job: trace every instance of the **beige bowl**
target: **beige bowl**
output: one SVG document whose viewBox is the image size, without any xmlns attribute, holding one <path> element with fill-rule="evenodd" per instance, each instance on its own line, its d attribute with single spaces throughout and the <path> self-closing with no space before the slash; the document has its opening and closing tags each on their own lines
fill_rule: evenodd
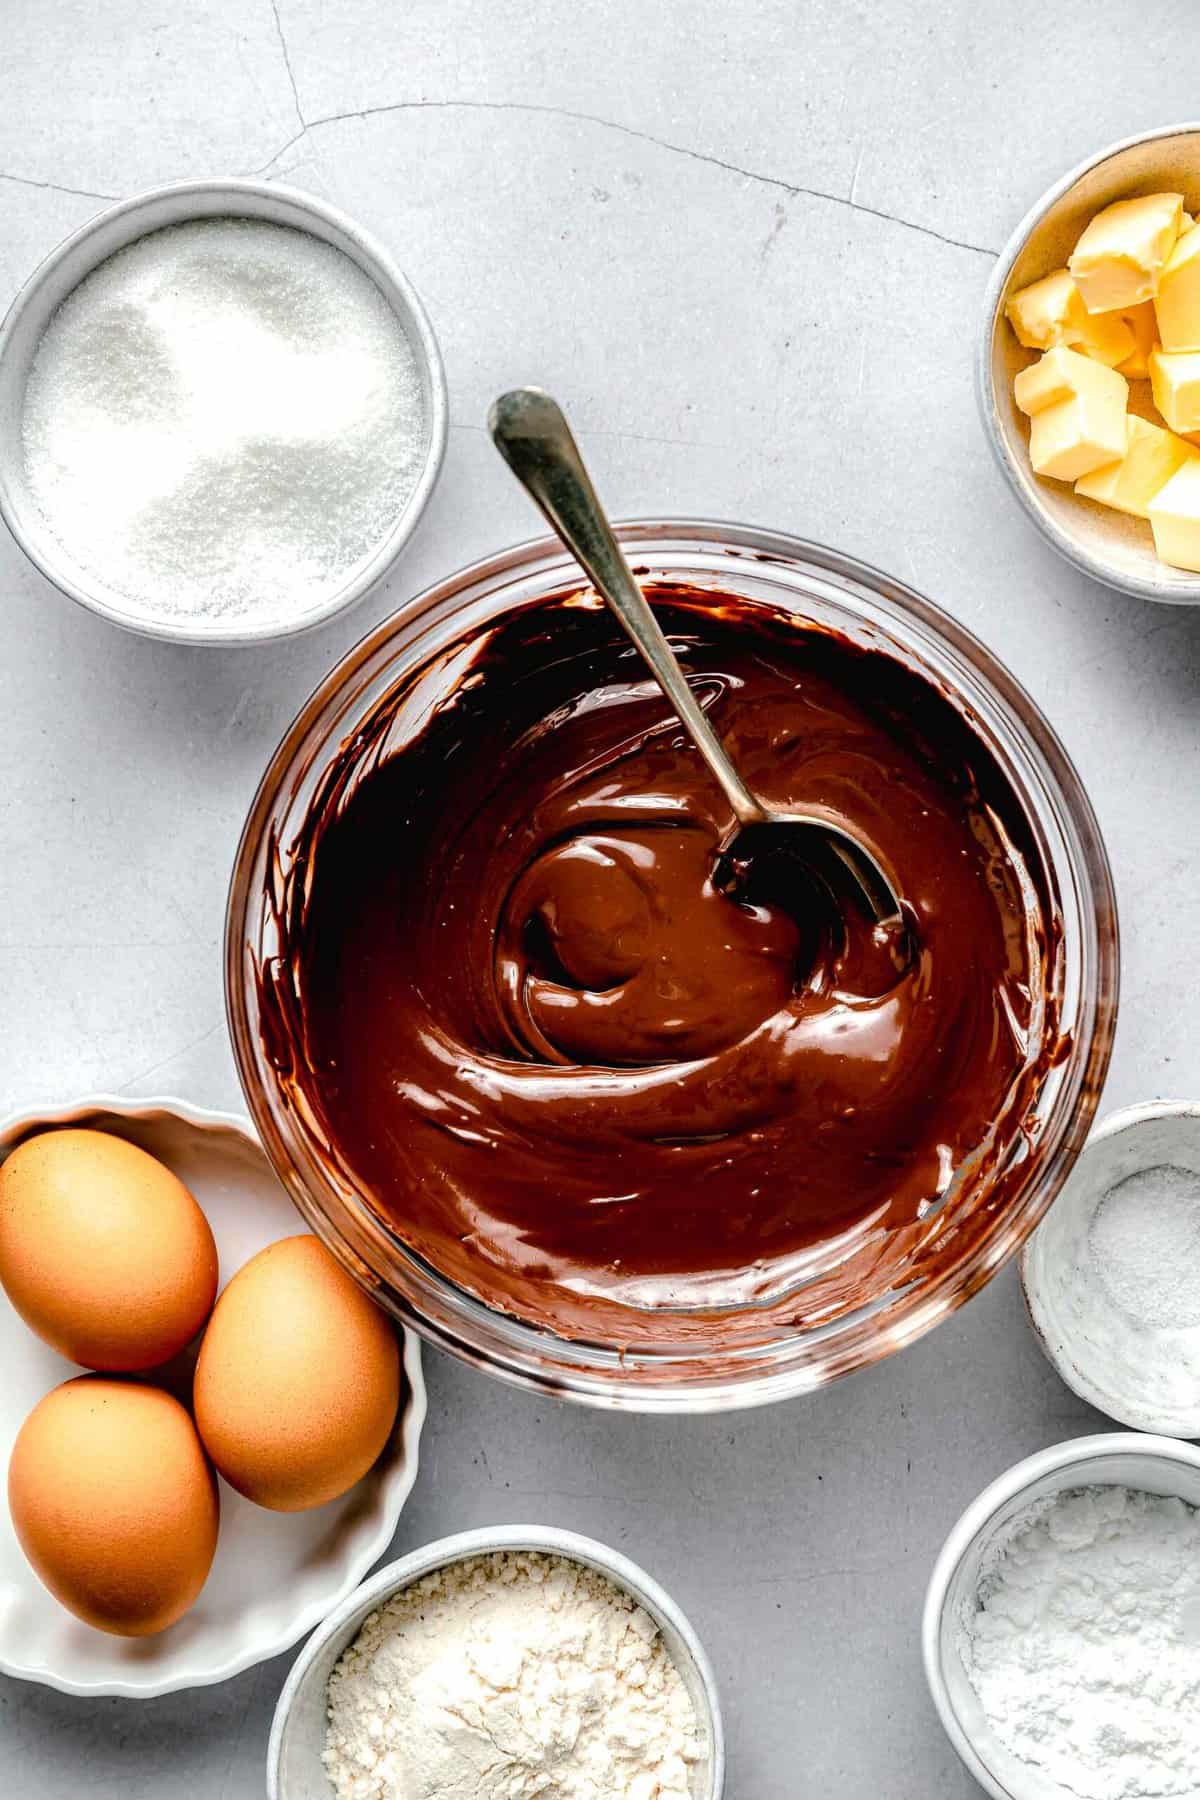
<svg viewBox="0 0 1200 1800">
<path fill-rule="evenodd" d="M 1115 200 L 1164 190 L 1182 192 L 1189 210 L 1200 201 L 1200 123 L 1196 123 L 1161 128 L 1112 145 L 1073 170 L 1043 196 L 1021 222 L 1002 253 L 988 288 L 977 368 L 978 398 L 985 428 L 1004 474 L 1030 517 L 1056 549 L 1085 573 L 1121 591 L 1156 601 L 1178 604 L 1200 604 L 1200 575 L 1170 568 L 1156 560 L 1149 523 L 1075 496 L 1070 485 L 1037 477 L 1029 464 L 1027 422 L 1015 405 L 1011 392 L 1014 375 L 1036 357 L 1019 345 L 1003 313 L 1010 294 L 1064 264 L 1091 216 Z M 1131 382 L 1131 410 L 1155 419 L 1147 382 Z"/>
</svg>

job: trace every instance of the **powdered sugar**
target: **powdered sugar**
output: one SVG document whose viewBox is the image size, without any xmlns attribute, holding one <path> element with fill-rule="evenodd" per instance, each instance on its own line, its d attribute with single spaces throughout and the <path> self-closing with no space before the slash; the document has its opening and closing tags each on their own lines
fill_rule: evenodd
<svg viewBox="0 0 1200 1800">
<path fill-rule="evenodd" d="M 461 1562 L 425 1577 L 372 1614 L 331 1675 L 325 1766 L 338 1800 L 645 1800 L 685 1800 L 692 1792 L 690 1769 L 698 1754 L 693 1703 L 652 1619 L 609 1580 L 568 1559 L 521 1552 L 502 1552 Z"/>
<path fill-rule="evenodd" d="M 1200 1786 L 1200 1514 L 1180 1500 L 1116 1487 L 1089 1487 L 1038 1502 L 1017 1516 L 982 1563 L 975 1607 L 960 1620 L 960 1655 L 994 1733 L 1010 1752 L 1084 1800 L 1133 1800 L 1193 1794 Z"/>
<path fill-rule="evenodd" d="M 68 296 L 43 335 L 26 388 L 23 429 L 27 483 L 50 529 L 76 564 L 148 616 L 297 621 L 340 588 L 383 539 L 419 479 L 428 437 L 417 357 L 395 313 L 374 283 L 348 256 L 304 231 L 248 219 L 208 219 L 153 231 L 105 261 Z"/>
</svg>

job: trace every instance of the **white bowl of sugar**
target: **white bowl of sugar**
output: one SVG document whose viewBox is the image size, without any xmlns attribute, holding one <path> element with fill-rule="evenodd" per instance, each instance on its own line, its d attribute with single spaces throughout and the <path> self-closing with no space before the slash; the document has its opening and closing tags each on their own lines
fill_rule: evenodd
<svg viewBox="0 0 1200 1800">
<path fill-rule="evenodd" d="M 391 568 L 429 499 L 443 460 L 447 426 L 446 382 L 434 333 L 413 286 L 385 251 L 348 218 L 312 196 L 268 183 L 228 180 L 172 184 L 119 203 L 66 240 L 30 277 L 0 327 L 0 515 L 30 559 L 61 591 L 117 624 L 141 634 L 196 644 L 255 643 L 320 625 L 358 600 Z"/>
<path fill-rule="evenodd" d="M 951 1743 L 975 1781 L 995 1800 L 1150 1800 L 1150 1796 L 1194 1796 L 1200 1789 L 1200 1547 L 1200 1450 L 1172 1439 L 1124 1432 L 1078 1439 L 1043 1450 L 1003 1474 L 968 1508 L 950 1534 L 933 1570 L 924 1611 L 921 1649 L 931 1696 Z"/>
<path fill-rule="evenodd" d="M 1046 1355 L 1073 1391 L 1098 1410 L 1134 1428 L 1187 1439 L 1200 1437 L 1200 1105 L 1158 1101 L 1117 1112 L 1095 1128 L 1063 1191 L 1024 1249 L 1020 1272 L 1032 1327 Z"/>
</svg>

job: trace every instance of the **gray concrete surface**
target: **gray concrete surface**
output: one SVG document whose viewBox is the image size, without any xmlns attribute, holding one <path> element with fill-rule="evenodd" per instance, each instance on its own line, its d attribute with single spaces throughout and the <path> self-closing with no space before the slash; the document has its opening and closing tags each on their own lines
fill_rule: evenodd
<svg viewBox="0 0 1200 1800">
<path fill-rule="evenodd" d="M 220 653 L 168 648 L 121 635 L 65 602 L 0 542 L 0 1107 L 103 1088 L 238 1102 L 221 1009 L 219 939 L 227 873 L 244 808 L 275 740 L 317 677 L 376 619 L 454 565 L 532 532 L 532 515 L 482 435 L 487 401 L 514 379 L 538 379 L 568 400 L 606 496 L 617 513 L 696 512 L 760 521 L 826 540 L 896 571 L 982 633 L 1046 707 L 1088 782 L 1112 855 L 1124 921 L 1124 1002 L 1105 1109 L 1140 1098 L 1200 1095 L 1194 973 L 1199 963 L 1200 615 L 1120 599 L 1063 567 L 1020 515 L 992 466 L 973 411 L 969 359 L 991 258 L 1026 205 L 1068 165 L 1113 137 L 1195 112 L 1196 12 L 1188 0 L 1163 0 L 1136 16 L 1116 0 L 1062 0 L 1049 17 L 997 0 L 812 0 L 586 1 L 570 10 L 543 0 L 209 0 L 0 0 L 0 306 L 43 254 L 106 199 L 168 177 L 266 171 L 335 199 L 387 240 L 424 295 L 446 352 L 453 430 L 441 488 L 396 578 L 347 620 L 287 647 Z M 646 1562 L 695 1617 L 722 1676 L 731 1736 L 731 1800 L 915 1800 L 971 1794 L 926 1699 L 915 1640 L 923 1582 L 946 1528 L 983 1483 L 1021 1454 L 1097 1425 L 1037 1357 L 1010 1271 L 964 1313 L 904 1356 L 830 1393 L 759 1414 L 694 1422 L 608 1417 L 537 1403 L 430 1355 L 431 1412 L 421 1477 L 395 1549 L 481 1521 L 533 1519 L 591 1530 Z M 262 1793 L 262 1753 L 286 1657 L 219 1688 L 145 1703 L 75 1701 L 30 1685 L 0 1681 L 0 1794 L 26 1800 L 236 1800 Z"/>
</svg>

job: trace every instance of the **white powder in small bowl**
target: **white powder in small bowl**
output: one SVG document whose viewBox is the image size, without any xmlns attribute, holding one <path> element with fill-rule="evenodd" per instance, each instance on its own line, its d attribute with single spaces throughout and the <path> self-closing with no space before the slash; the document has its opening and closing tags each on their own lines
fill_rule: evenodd
<svg viewBox="0 0 1200 1800">
<path fill-rule="evenodd" d="M 1151 1327 L 1176 1328 L 1200 1325 L 1200 1176 L 1188 1169 L 1163 1165 L 1126 1176 L 1103 1193 L 1090 1224 L 1089 1243 L 1096 1269 L 1115 1306 Z"/>
<path fill-rule="evenodd" d="M 1181 1499 L 1114 1486 L 1091 1486 L 1040 1499 L 1017 1513 L 983 1554 L 975 1593 L 965 1597 L 958 1633 L 959 1654 L 994 1735 L 1020 1761 L 1082 1800 L 1145 1800 L 1196 1795 L 1200 1780 L 1200 1514 Z"/>
<path fill-rule="evenodd" d="M 73 563 L 146 618 L 296 624 L 334 595 L 380 545 L 416 486 L 426 456 L 429 429 L 417 356 L 399 319 L 375 283 L 346 254 L 306 232 L 255 220 L 216 218 L 154 230 L 100 264 L 66 299 L 44 332 L 27 383 L 22 421 L 26 482 L 49 530 Z"/>
<path fill-rule="evenodd" d="M 654 1620 L 623 1591 L 597 1572 L 566 1558 L 526 1552 L 499 1552 L 452 1564 L 417 1581 L 370 1615 L 330 1676 L 325 1767 L 337 1800 L 627 1800 L 689 1800 L 699 1750 L 693 1704 Z"/>
<path fill-rule="evenodd" d="M 1022 1263 L 1022 1276 L 1031 1317 L 1049 1357 L 1074 1389 L 1111 1417 L 1138 1428 L 1187 1437 L 1200 1436 L 1200 1114 L 1182 1107 L 1158 1110 L 1102 1130 L 1085 1149 L 1060 1196 L 1031 1239 Z"/>
</svg>

